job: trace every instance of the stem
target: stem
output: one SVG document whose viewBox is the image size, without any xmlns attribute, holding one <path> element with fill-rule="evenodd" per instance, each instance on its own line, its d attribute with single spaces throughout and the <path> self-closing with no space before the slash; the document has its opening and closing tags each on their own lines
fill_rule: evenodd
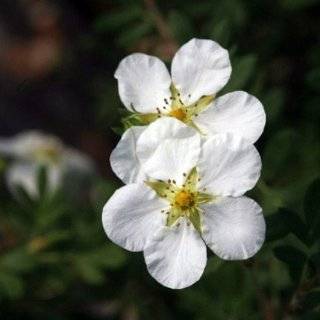
<svg viewBox="0 0 320 320">
<path fill-rule="evenodd" d="M 169 27 L 167 22 L 160 11 L 157 5 L 155 0 L 144 0 L 145 5 L 147 10 L 151 16 L 153 20 L 158 32 L 160 36 L 166 44 L 169 49 L 170 47 L 170 55 L 174 56 L 173 55 L 177 50 L 179 46 L 173 35 L 172 31 Z"/>
<path fill-rule="evenodd" d="M 294 313 L 299 309 L 301 297 L 302 297 L 313 288 L 315 283 L 317 279 L 317 276 L 309 280 L 303 281 L 305 277 L 306 273 L 308 269 L 308 266 L 307 261 L 304 265 L 299 282 L 284 310 L 284 315 L 283 319 L 291 319 L 290 315 Z"/>
<path fill-rule="evenodd" d="M 249 264 L 245 263 L 243 265 L 247 270 L 251 276 L 252 282 L 255 289 L 258 302 L 260 310 L 264 320 L 273 320 L 275 319 L 275 315 L 274 307 L 272 303 L 272 302 L 260 288 L 257 280 L 256 273 L 256 259 Z"/>
</svg>

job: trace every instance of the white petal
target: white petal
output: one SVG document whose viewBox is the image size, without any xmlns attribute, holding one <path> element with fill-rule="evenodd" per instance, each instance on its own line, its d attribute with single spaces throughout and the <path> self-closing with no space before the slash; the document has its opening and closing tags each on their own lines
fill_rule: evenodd
<svg viewBox="0 0 320 320">
<path fill-rule="evenodd" d="M 165 225 L 165 214 L 160 211 L 168 208 L 168 203 L 157 196 L 155 192 L 144 184 L 129 184 L 117 190 L 103 208 L 102 220 L 104 229 L 109 238 L 115 243 L 124 248 L 131 251 L 142 251 L 148 240 L 162 225 Z"/>
<path fill-rule="evenodd" d="M 8 187 L 11 192 L 15 195 L 17 186 L 23 187 L 31 197 L 35 198 L 39 196 L 37 180 L 38 182 L 37 176 L 38 177 L 39 166 L 35 163 L 21 162 L 15 162 L 7 169 L 5 178 Z M 48 191 L 51 192 L 55 191 L 60 184 L 62 180 L 62 172 L 59 167 L 47 167 L 47 175 Z"/>
<path fill-rule="evenodd" d="M 251 144 L 247 143 L 244 139 L 240 139 L 230 134 L 221 134 L 209 138 L 203 143 L 202 150 L 198 166 L 201 180 L 199 183 L 199 188 L 206 188 L 211 193 L 218 196 L 237 196 L 242 195 L 247 191 L 253 188 L 259 178 L 261 169 L 261 159 L 259 154 L 255 147 Z"/>
<path fill-rule="evenodd" d="M 202 95 L 212 95 L 217 93 L 229 80 L 231 73 L 231 68 L 228 51 L 223 48 L 217 43 L 211 40 L 196 39 L 192 39 L 181 47 L 173 58 L 171 70 L 173 82 L 177 89 L 180 91 L 182 100 L 188 105 L 197 101 Z"/>
<path fill-rule="evenodd" d="M 164 99 L 169 99 L 170 95 L 170 89 L 171 79 L 168 71 L 164 63 L 159 59 L 155 57 L 140 53 L 136 53 L 128 56 L 121 61 L 115 73 L 115 77 L 118 81 L 119 94 L 122 102 L 129 110 L 133 111 L 133 109 L 141 113 L 156 112 L 156 108 L 166 105 Z"/>
<path fill-rule="evenodd" d="M 142 126 L 140 127 L 131 127 L 122 135 L 121 139 L 116 147 L 112 152 L 110 158 L 110 163 L 113 171 L 125 184 L 137 182 L 141 182 L 145 180 L 146 176 L 138 159 L 136 153 L 136 144 L 137 140 L 146 127 Z"/>
<path fill-rule="evenodd" d="M 260 101 L 252 95 L 242 91 L 238 91 L 229 93 L 215 100 L 204 112 L 200 113 L 198 117 L 194 118 L 196 125 L 198 125 L 203 132 L 213 134 L 229 132 L 239 137 L 247 139 L 250 143 L 254 143 L 259 138 L 263 131 L 266 121 L 266 117 L 264 109 Z"/>
<path fill-rule="evenodd" d="M 203 217 L 203 230 L 202 237 L 213 252 L 221 258 L 227 260 L 238 260 L 247 259 L 253 256 L 261 247 L 264 241 L 266 227 L 261 207 L 256 202 L 249 198 L 245 197 L 237 198 L 220 198 L 217 203 L 207 204 L 203 205 L 204 212 Z"/>
<path fill-rule="evenodd" d="M 188 173 L 197 163 L 200 152 L 200 145 L 201 137 L 197 131 L 185 125 L 181 122 L 173 118 L 166 117 L 158 120 L 149 125 L 147 129 L 142 133 L 137 143 L 137 155 L 143 166 L 143 170 L 152 178 L 165 180 L 170 179 L 174 179 L 180 185 L 184 180 L 183 173 Z"/>
<path fill-rule="evenodd" d="M 70 172 L 70 171 L 84 174 L 93 173 L 95 170 L 95 165 L 93 161 L 90 157 L 83 153 L 73 148 L 66 148 L 63 153 L 61 161 L 62 161 L 62 164 L 61 164 L 64 168 L 64 170 Z"/>
<path fill-rule="evenodd" d="M 174 289 L 181 289 L 190 286 L 199 280 L 205 268 L 207 259 L 206 247 L 198 232 L 194 228 L 191 223 L 188 227 L 185 218 L 180 218 L 178 222 L 179 226 L 175 225 L 171 227 L 163 227 L 149 243 L 144 252 L 145 261 L 149 272 L 158 282 L 167 287 Z"/>
<path fill-rule="evenodd" d="M 52 135 L 46 134 L 39 131 L 32 130 L 20 133 L 13 137 L 5 139 L 0 139 L 0 153 L 5 154 L 5 155 L 22 159 L 34 160 L 36 151 L 44 149 L 50 149 L 54 150 L 59 154 L 63 148 L 61 141 L 56 137 Z"/>
</svg>

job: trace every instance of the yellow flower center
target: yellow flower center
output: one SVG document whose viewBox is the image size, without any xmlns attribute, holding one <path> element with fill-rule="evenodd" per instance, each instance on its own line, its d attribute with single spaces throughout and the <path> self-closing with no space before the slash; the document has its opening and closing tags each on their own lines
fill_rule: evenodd
<svg viewBox="0 0 320 320">
<path fill-rule="evenodd" d="M 57 163 L 59 159 L 60 155 L 60 150 L 57 148 L 53 146 L 49 146 L 45 147 L 41 147 L 34 151 L 34 157 L 37 161 L 44 162 Z"/>
<path fill-rule="evenodd" d="M 127 129 L 134 125 L 146 125 L 162 117 L 173 117 L 183 122 L 189 126 L 194 128 L 202 133 L 193 120 L 202 112 L 208 108 L 214 99 L 214 95 L 204 96 L 200 97 L 197 101 L 190 104 L 185 104 L 182 100 L 181 95 L 177 88 L 172 84 L 170 88 L 171 92 L 170 100 L 164 97 L 164 104 L 155 107 L 156 112 L 146 113 L 138 113 L 135 109 L 133 104 L 130 105 L 133 110 L 128 116 L 122 119 L 125 129 Z M 190 99 L 191 94 L 187 95 Z"/>
<path fill-rule="evenodd" d="M 176 224 L 178 227 L 180 223 L 175 224 L 179 218 L 183 217 L 188 220 L 187 225 L 193 224 L 194 228 L 201 233 L 201 216 L 202 210 L 199 205 L 214 201 L 215 199 L 214 195 L 204 193 L 205 189 L 199 191 L 198 184 L 200 177 L 195 166 L 189 173 L 190 174 L 183 173 L 185 180 L 181 186 L 177 185 L 176 181 L 170 179 L 166 182 L 161 180 L 145 181 L 146 185 L 147 185 L 156 192 L 158 196 L 167 200 L 169 204 L 168 210 L 162 210 L 161 213 L 166 213 L 167 217 L 166 225 L 170 227 Z"/>
<path fill-rule="evenodd" d="M 172 110 L 170 111 L 169 116 L 175 117 L 177 119 L 181 121 L 184 121 L 186 117 L 187 116 L 185 112 L 182 108 L 177 108 L 179 109 Z"/>
<path fill-rule="evenodd" d="M 185 210 L 193 206 L 194 204 L 194 195 L 191 193 L 187 191 L 183 190 L 180 190 L 176 195 L 174 200 L 176 205 L 180 207 L 183 210 Z"/>
</svg>

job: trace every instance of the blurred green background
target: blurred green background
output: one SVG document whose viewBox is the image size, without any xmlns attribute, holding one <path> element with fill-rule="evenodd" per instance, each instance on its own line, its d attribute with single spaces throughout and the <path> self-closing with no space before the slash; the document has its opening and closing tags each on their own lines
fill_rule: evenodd
<svg viewBox="0 0 320 320">
<path fill-rule="evenodd" d="M 312 319 L 320 319 L 320 37 L 320 0 L 306 0 L 247 1 L 241 0 L 218 1 L 92 0 L 0 0 L 0 131 L 1 137 L 8 137 L 28 129 L 38 129 L 55 135 L 92 158 L 97 168 L 83 190 L 75 192 L 58 191 L 53 194 L 46 192 L 46 180 L 40 170 L 38 180 L 41 191 L 38 199 L 32 199 L 23 189 L 19 198 L 10 194 L 4 178 L 11 160 L 0 156 L 0 319 L 118 319 L 125 320 L 148 319 L 235 319 Z M 108 161 L 109 154 L 119 139 L 122 108 L 113 74 L 120 60 L 131 52 L 143 52 L 158 56 L 169 63 L 177 48 L 192 37 L 213 39 L 229 50 L 233 68 L 232 79 L 220 94 L 240 89 L 255 95 L 263 102 L 267 115 L 267 123 L 264 134 L 257 144 L 263 160 L 262 178 L 250 195 L 262 205 L 267 221 L 267 240 L 261 251 L 253 258 L 244 262 L 224 262 L 210 253 L 207 267 L 200 281 L 188 289 L 174 291 L 161 286 L 148 275 L 141 253 L 130 253 L 112 244 L 104 234 L 100 220 L 102 207 L 120 183 L 112 173 Z M 69 180 L 69 191 L 73 191 L 73 180 Z"/>
</svg>

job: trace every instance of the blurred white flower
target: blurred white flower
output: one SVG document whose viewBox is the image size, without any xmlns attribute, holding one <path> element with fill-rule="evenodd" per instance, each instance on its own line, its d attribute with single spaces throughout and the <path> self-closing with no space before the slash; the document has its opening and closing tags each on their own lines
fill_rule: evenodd
<svg viewBox="0 0 320 320">
<path fill-rule="evenodd" d="M 129 184 L 117 190 L 104 207 L 102 219 L 105 232 L 113 242 L 130 251 L 144 251 L 145 261 L 149 272 L 158 282 L 170 288 L 185 288 L 198 281 L 204 270 L 207 259 L 206 244 L 217 255 L 223 259 L 230 260 L 246 259 L 254 255 L 262 246 L 265 236 L 265 223 L 260 206 L 253 200 L 243 196 L 245 192 L 254 187 L 260 175 L 261 161 L 259 154 L 253 145 L 231 134 L 219 134 L 203 140 L 197 131 L 172 118 L 166 118 L 154 122 L 141 132 L 136 128 L 129 131 L 123 136 L 121 144 L 114 152 L 112 159 L 112 166 L 121 179 Z M 134 148 L 138 166 L 131 163 L 130 148 Z M 127 160 L 128 166 L 123 165 Z"/>
<path fill-rule="evenodd" d="M 10 138 L 0 138 L 0 156 L 8 157 L 12 159 L 9 166 L 6 171 L 5 176 L 8 187 L 14 194 L 18 185 L 22 187 L 33 197 L 38 197 L 38 189 L 37 180 L 39 168 L 44 165 L 47 169 L 47 173 L 48 187 L 49 191 L 53 192 L 60 186 L 65 175 L 71 172 L 86 173 L 93 172 L 94 168 L 93 162 L 85 155 L 75 149 L 66 147 L 57 137 L 37 131 L 27 131 Z"/>
<path fill-rule="evenodd" d="M 208 136 L 220 133 L 230 133 L 246 139 L 253 144 L 261 135 L 265 126 L 266 116 L 262 105 L 258 99 L 248 93 L 241 91 L 232 92 L 215 99 L 216 93 L 225 86 L 231 76 L 231 68 L 228 51 L 212 40 L 192 39 L 181 47 L 174 56 L 171 67 L 171 77 L 164 63 L 156 57 L 140 53 L 134 53 L 123 59 L 120 63 L 115 73 L 115 77 L 118 81 L 120 99 L 128 110 L 133 112 L 132 118 L 138 119 L 143 123 L 147 124 L 154 121 L 160 117 L 174 117 L 188 125 L 197 129 L 203 134 Z"/>
</svg>

